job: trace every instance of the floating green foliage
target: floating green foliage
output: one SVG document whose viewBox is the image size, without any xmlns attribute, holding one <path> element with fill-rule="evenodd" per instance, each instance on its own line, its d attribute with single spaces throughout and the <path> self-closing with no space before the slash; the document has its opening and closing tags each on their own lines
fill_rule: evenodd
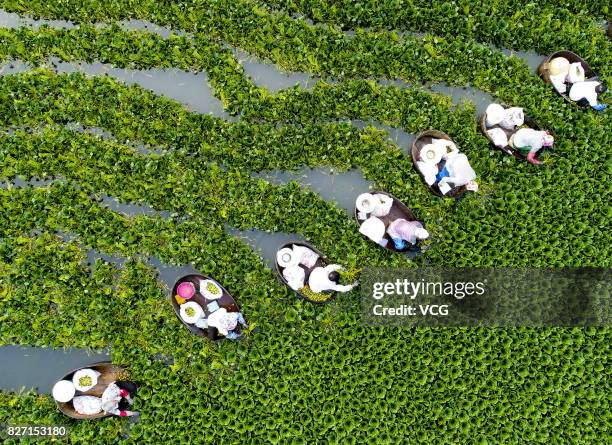
<svg viewBox="0 0 612 445">
<path fill-rule="evenodd" d="M 331 293 L 322 293 L 314 292 L 309 286 L 305 286 L 299 290 L 300 294 L 305 298 L 311 301 L 320 303 L 328 301 L 331 297 Z"/>
<path fill-rule="evenodd" d="M 361 27 L 379 30 L 405 30 L 415 32 L 431 32 L 448 37 L 460 35 L 514 49 L 535 49 L 541 52 L 550 52 L 557 47 L 572 47 L 586 50 L 593 42 L 585 42 L 584 33 L 588 32 L 595 37 L 600 44 L 604 42 L 605 37 L 589 13 L 604 18 L 610 15 L 610 4 L 605 0 L 584 2 L 579 0 L 532 2 L 517 1 L 485 2 L 434 0 L 373 0 L 362 2 L 346 0 L 262 0 L 257 3 L 294 14 L 304 14 L 315 21 L 333 24 L 345 29 Z"/>
<path fill-rule="evenodd" d="M 493 2 L 476 6 L 468 1 L 462 4 L 441 0 L 432 2 L 421 0 L 407 2 L 401 1 L 365 2 L 290 1 L 255 2 L 247 0 L 191 0 L 163 3 L 153 0 L 134 1 L 130 0 L 70 0 L 57 2 L 5 0 L 0 5 L 11 11 L 25 12 L 52 18 L 72 19 L 81 22 L 109 21 L 133 18 L 150 20 L 177 29 L 213 33 L 232 44 L 267 51 L 273 58 L 285 52 L 293 53 L 293 61 L 309 62 L 312 67 L 325 66 L 331 61 L 361 62 L 370 69 L 373 61 L 365 55 L 372 50 L 384 58 L 385 42 L 400 40 L 397 35 L 381 33 L 367 33 L 368 39 L 358 40 L 362 51 L 355 51 L 341 32 L 331 28 L 309 26 L 304 20 L 294 20 L 287 14 L 271 12 L 267 5 L 286 7 L 290 12 L 303 11 L 319 20 L 332 22 L 346 28 L 370 26 L 376 29 L 406 29 L 440 33 L 453 38 L 460 36 L 519 49 L 535 48 L 544 53 L 551 52 L 561 47 L 571 46 L 591 58 L 609 58 L 611 50 L 604 33 L 591 18 L 583 14 L 575 14 L 554 4 L 547 6 L 536 3 L 523 4 L 519 1 Z M 584 39 L 585 32 L 590 38 Z"/>
<path fill-rule="evenodd" d="M 141 387 L 135 403 L 143 418 L 135 426 L 115 418 L 96 423 L 70 421 L 57 412 L 49 396 L 0 393 L 0 424 L 64 424 L 70 427 L 69 442 L 86 444 L 133 443 L 440 443 L 508 443 L 603 443 L 610 422 L 608 353 L 610 329 L 391 329 L 362 327 L 357 292 L 343 294 L 327 305 L 313 305 L 297 298 L 248 246 L 224 232 L 226 226 L 302 233 L 333 261 L 348 266 L 343 279 L 351 283 L 365 266 L 610 266 L 610 113 L 583 112 L 561 100 L 518 59 L 488 48 L 483 42 L 549 51 L 564 41 L 609 77 L 610 45 L 585 12 L 607 15 L 603 2 L 543 2 L 516 8 L 516 2 L 348 2 L 272 1 L 264 7 L 249 1 L 64 0 L 59 2 L 9 0 L 0 2 L 7 10 L 92 23 L 138 18 L 194 33 L 165 39 L 146 32 L 125 31 L 116 26 L 83 26 L 75 30 L 38 29 L 0 30 L 0 57 L 40 64 L 52 56 L 68 61 L 96 60 L 131 68 L 171 67 L 207 72 L 215 93 L 241 122 L 230 122 L 192 112 L 175 102 L 106 78 L 55 74 L 45 69 L 0 78 L 0 126 L 13 129 L 0 135 L 0 228 L 0 344 L 110 348 L 115 362 L 126 365 Z M 253 171 L 328 166 L 341 170 L 355 168 L 416 211 L 431 232 L 430 249 L 413 261 L 380 248 L 361 237 L 351 216 L 295 183 L 279 186 L 250 177 Z M 449 98 L 412 87 L 381 86 L 379 77 L 473 85 L 508 103 L 519 105 L 556 135 L 555 151 L 542 169 L 503 155 L 478 133 L 473 106 L 454 107 Z M 145 260 L 149 255 L 169 264 L 189 264 L 220 281 L 239 302 L 252 330 L 244 341 L 212 343 L 191 335 L 174 315 L 166 292 Z M 459 202 L 433 197 L 417 175 L 406 152 L 373 127 L 360 131 L 340 119 L 371 120 L 415 132 L 433 127 L 448 133 L 468 155 L 480 177 L 481 191 Z M 311 92 L 293 88 L 272 94 L 248 81 L 235 57 L 216 38 L 268 59 L 285 68 L 341 78 L 339 83 L 319 82 Z M 305 12 L 316 20 L 346 27 L 369 26 L 383 30 L 405 28 L 430 32 L 424 37 L 358 30 L 354 36 L 268 10 L 269 6 Z M 172 217 L 127 217 L 99 205 L 102 194 L 172 212 Z M 85 263 L 85 248 L 128 258 L 120 269 L 103 261 Z M 15 187 L 8 182 L 16 176 L 59 179 L 44 187 Z M 110 131 L 109 141 L 63 128 L 74 122 Z M 137 153 L 134 142 L 164 147 L 164 155 Z M 439 13 L 426 15 L 428 5 Z"/>
</svg>

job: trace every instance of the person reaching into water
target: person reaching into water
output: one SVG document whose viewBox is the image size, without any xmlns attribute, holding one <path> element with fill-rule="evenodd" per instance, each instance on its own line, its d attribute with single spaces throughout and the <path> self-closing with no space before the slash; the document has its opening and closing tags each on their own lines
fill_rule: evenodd
<svg viewBox="0 0 612 445">
<path fill-rule="evenodd" d="M 436 174 L 436 182 L 441 191 L 447 190 L 451 188 L 448 184 L 453 184 L 454 187 L 466 186 L 467 190 L 478 191 L 478 185 L 475 181 L 476 177 L 476 173 L 471 166 L 466 155 L 456 149 L 448 153 L 444 153 L 442 157 L 445 162 L 444 167 Z"/>
<path fill-rule="evenodd" d="M 73 406 L 76 412 L 83 415 L 94 415 L 103 412 L 121 417 L 139 416 L 140 412 L 127 410 L 127 408 L 133 404 L 132 396 L 137 390 L 135 383 L 124 381 L 114 381 L 106 387 L 101 397 L 97 397 L 89 395 L 76 396 L 72 400 Z"/>
<path fill-rule="evenodd" d="M 316 267 L 311 272 L 308 281 L 308 285 L 313 292 L 319 293 L 327 291 L 347 292 L 356 287 L 357 283 L 354 283 L 350 285 L 343 285 L 339 284 L 340 279 L 340 275 L 338 271 L 343 270 L 342 266 L 334 264 L 323 267 Z"/>
<path fill-rule="evenodd" d="M 238 339 L 241 336 L 237 329 L 239 324 L 240 324 L 247 328 L 247 324 L 241 312 L 228 312 L 225 308 L 221 308 L 211 313 L 208 317 L 208 327 L 216 328 L 219 333 L 229 339 L 234 340 Z"/>
<path fill-rule="evenodd" d="M 428 238 L 429 234 L 427 230 L 425 230 L 422 223 L 418 221 L 408 221 L 402 218 L 398 218 L 390 224 L 387 230 L 387 234 L 391 237 L 396 249 L 403 250 L 406 246 L 406 242 L 415 245 L 418 240 L 423 240 Z"/>
<path fill-rule="evenodd" d="M 116 381 L 109 384 L 102 394 L 102 409 L 106 412 L 121 417 L 140 415 L 139 412 L 126 410 L 127 408 L 133 404 L 132 394 L 136 392 L 136 386 L 134 383 L 125 381 Z"/>
<path fill-rule="evenodd" d="M 569 96 L 571 100 L 576 102 L 584 100 L 595 110 L 602 111 L 606 109 L 607 105 L 598 102 L 599 96 L 607 91 L 606 85 L 598 81 L 592 80 L 574 83 L 569 90 Z"/>
<path fill-rule="evenodd" d="M 541 131 L 528 128 L 521 128 L 512 135 L 509 140 L 509 144 L 511 147 L 525 155 L 529 163 L 540 166 L 541 162 L 536 159 L 537 154 L 543 147 L 551 147 L 554 143 L 554 137 L 546 131 Z"/>
</svg>

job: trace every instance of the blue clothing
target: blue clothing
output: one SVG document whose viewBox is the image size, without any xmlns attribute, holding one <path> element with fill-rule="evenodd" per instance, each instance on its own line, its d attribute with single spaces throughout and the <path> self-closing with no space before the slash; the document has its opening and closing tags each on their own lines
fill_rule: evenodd
<svg viewBox="0 0 612 445">
<path fill-rule="evenodd" d="M 241 335 L 236 332 L 232 331 L 231 332 L 230 331 L 226 337 L 226 338 L 231 340 L 235 340 L 239 338 L 240 338 Z"/>
<path fill-rule="evenodd" d="M 401 250 L 405 248 L 406 244 L 404 240 L 400 238 L 392 238 L 394 244 L 396 249 Z"/>
<path fill-rule="evenodd" d="M 450 174 L 446 167 L 446 166 L 440 170 L 436 176 L 436 182 L 439 182 L 442 178 L 450 176 Z"/>
</svg>

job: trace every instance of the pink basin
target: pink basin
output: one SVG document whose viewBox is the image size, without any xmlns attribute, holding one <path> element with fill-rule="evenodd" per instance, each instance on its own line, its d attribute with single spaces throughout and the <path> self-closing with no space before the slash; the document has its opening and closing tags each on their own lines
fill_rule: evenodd
<svg viewBox="0 0 612 445">
<path fill-rule="evenodd" d="M 195 292 L 195 286 L 190 282 L 184 282 L 180 284 L 179 284 L 177 288 L 177 292 L 180 297 L 186 300 L 190 299 L 194 296 Z"/>
</svg>

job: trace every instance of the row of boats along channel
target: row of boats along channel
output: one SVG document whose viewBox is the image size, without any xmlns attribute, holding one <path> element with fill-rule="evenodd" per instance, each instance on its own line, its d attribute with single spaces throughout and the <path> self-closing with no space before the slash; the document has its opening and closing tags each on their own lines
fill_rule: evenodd
<svg viewBox="0 0 612 445">
<path fill-rule="evenodd" d="M 137 385 L 130 381 L 127 370 L 108 361 L 68 372 L 53 388 L 53 396 L 60 411 L 73 419 L 99 419 L 113 415 L 132 416 L 139 413 L 129 409 L 137 390 Z M 182 276 L 174 285 L 169 298 L 177 316 L 186 328 L 195 335 L 208 338 L 214 341 L 225 339 L 238 340 L 250 329 L 234 298 L 217 280 L 200 274 Z M 338 264 L 333 264 L 312 245 L 297 241 L 280 246 L 276 255 L 276 267 L 279 279 L 303 299 L 316 304 L 328 303 L 339 293 L 353 289 L 357 283 L 348 282 L 355 278 Z M 420 250 L 420 242 L 430 236 L 424 225 L 405 204 L 386 192 L 374 191 L 359 195 L 355 202 L 354 217 L 362 234 L 385 249 L 403 254 Z M 428 130 L 418 135 L 412 145 L 411 154 L 415 167 L 434 194 L 441 197 L 459 198 L 468 192 L 477 192 L 476 175 L 465 154 L 461 153 L 449 136 L 438 130 Z M 539 155 L 554 145 L 554 136 L 524 114 L 521 108 L 491 104 L 479 120 L 480 129 L 493 145 L 508 154 L 540 166 Z M 598 97 L 607 90 L 586 61 L 570 51 L 559 51 L 544 59 L 538 71 L 544 81 L 553 85 L 557 93 L 580 108 L 604 111 L 605 105 L 598 103 Z"/>
</svg>

